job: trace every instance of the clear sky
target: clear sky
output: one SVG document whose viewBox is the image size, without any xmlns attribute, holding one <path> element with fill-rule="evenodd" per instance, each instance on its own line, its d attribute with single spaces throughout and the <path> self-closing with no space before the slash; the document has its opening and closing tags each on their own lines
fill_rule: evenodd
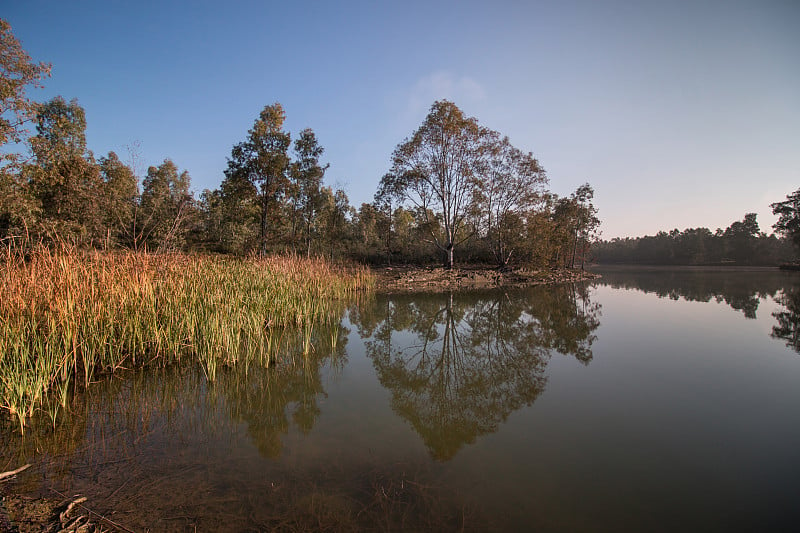
<svg viewBox="0 0 800 533">
<path fill-rule="evenodd" d="M 800 0 L 592 1 L 380 1 L 189 2 L 4 0 L 0 11 L 33 59 L 53 63 L 53 74 L 44 89 L 29 93 L 38 101 L 59 95 L 77 99 L 86 110 L 88 146 L 99 156 L 113 149 L 126 161 L 126 146 L 139 141 L 144 165 L 157 164 L 168 157 L 191 174 L 194 191 L 219 187 L 232 145 L 242 141 L 263 106 L 280 101 L 287 113 L 287 128 L 293 133 L 310 126 L 326 150 L 323 161 L 330 163 L 326 183 L 345 188 L 354 207 L 371 200 L 381 176 L 388 170 L 392 149 L 419 126 L 434 100 L 448 98 L 484 125 L 508 135 L 515 146 L 534 153 L 548 172 L 551 190 L 565 196 L 586 181 L 593 185 L 604 238 L 644 235 L 678 227 L 724 228 L 748 212 L 756 212 L 762 229 L 770 233 L 774 219 L 768 206 L 800 187 Z"/>
</svg>

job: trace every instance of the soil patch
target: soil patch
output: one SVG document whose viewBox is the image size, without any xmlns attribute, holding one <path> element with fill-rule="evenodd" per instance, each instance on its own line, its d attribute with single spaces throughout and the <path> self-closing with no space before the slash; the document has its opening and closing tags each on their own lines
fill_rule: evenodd
<svg viewBox="0 0 800 533">
<path fill-rule="evenodd" d="M 113 531 L 101 525 L 85 505 L 86 497 L 56 499 L 31 496 L 18 493 L 13 487 L 16 474 L 31 465 L 27 465 L 14 471 L 0 473 L 0 533 L 68 532 L 83 533 L 99 533 Z M 126 531 L 126 528 L 114 528 L 115 531 Z"/>
<path fill-rule="evenodd" d="M 450 270 L 439 267 L 422 267 L 410 265 L 373 268 L 372 272 L 376 277 L 376 291 L 387 293 L 410 292 L 445 292 L 459 290 L 482 289 L 500 287 L 520 287 L 536 285 L 562 283 L 571 283 L 597 279 L 600 275 L 585 271 L 565 269 L 499 269 L 482 266 L 464 266 Z"/>
</svg>

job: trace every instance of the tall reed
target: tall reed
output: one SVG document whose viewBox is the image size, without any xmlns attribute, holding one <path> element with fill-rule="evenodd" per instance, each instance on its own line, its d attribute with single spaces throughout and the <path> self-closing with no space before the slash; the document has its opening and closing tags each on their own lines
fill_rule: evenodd
<svg viewBox="0 0 800 533">
<path fill-rule="evenodd" d="M 345 302 L 358 291 L 371 288 L 374 281 L 366 269 L 333 265 L 323 260 L 294 257 L 273 257 L 262 259 L 243 259 L 186 255 L 158 255 L 87 252 L 70 249 L 55 251 L 42 248 L 23 256 L 7 249 L 0 260 L 0 407 L 17 417 L 22 427 L 50 390 L 61 391 L 73 380 L 87 386 L 98 374 L 118 369 L 153 365 L 164 366 L 185 360 L 202 364 L 208 378 L 213 380 L 218 365 L 233 365 L 242 359 L 266 362 L 288 329 L 308 340 L 314 324 L 338 322 Z"/>
</svg>

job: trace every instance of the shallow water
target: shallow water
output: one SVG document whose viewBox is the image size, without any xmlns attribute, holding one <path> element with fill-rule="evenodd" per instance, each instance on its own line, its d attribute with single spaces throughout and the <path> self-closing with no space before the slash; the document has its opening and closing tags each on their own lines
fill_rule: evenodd
<svg viewBox="0 0 800 533">
<path fill-rule="evenodd" d="M 631 270 L 617 268 L 591 284 L 449 294 L 379 296 L 348 311 L 339 328 L 316 332 L 314 357 L 290 354 L 269 369 L 255 365 L 220 371 L 212 384 L 195 368 L 147 371 L 105 380 L 77 396 L 55 423 L 44 416 L 21 438 L 9 428 L 1 435 L 0 466 L 35 463 L 16 481 L 20 489 L 53 497 L 53 492 L 87 495 L 92 509 L 133 530 L 368 530 L 715 531 L 793 530 L 800 513 L 795 501 L 800 465 L 800 276 L 773 271 Z"/>
</svg>

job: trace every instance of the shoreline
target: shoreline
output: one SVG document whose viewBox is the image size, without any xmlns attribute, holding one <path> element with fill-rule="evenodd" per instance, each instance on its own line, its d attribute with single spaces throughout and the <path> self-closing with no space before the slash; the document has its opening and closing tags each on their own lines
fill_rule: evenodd
<svg viewBox="0 0 800 533">
<path fill-rule="evenodd" d="M 603 272 L 618 272 L 629 271 L 652 272 L 764 272 L 776 272 L 782 269 L 778 266 L 748 265 L 673 265 L 651 264 L 609 263 L 594 263 L 586 266 L 592 271 Z"/>
<path fill-rule="evenodd" d="M 501 288 L 515 288 L 542 285 L 583 282 L 601 278 L 600 274 L 587 271 L 564 269 L 514 269 L 502 270 L 485 266 L 467 265 L 448 270 L 438 266 L 398 265 L 400 266 L 371 267 L 370 272 L 376 277 L 374 291 L 381 294 L 427 292 L 441 292 Z"/>
</svg>

